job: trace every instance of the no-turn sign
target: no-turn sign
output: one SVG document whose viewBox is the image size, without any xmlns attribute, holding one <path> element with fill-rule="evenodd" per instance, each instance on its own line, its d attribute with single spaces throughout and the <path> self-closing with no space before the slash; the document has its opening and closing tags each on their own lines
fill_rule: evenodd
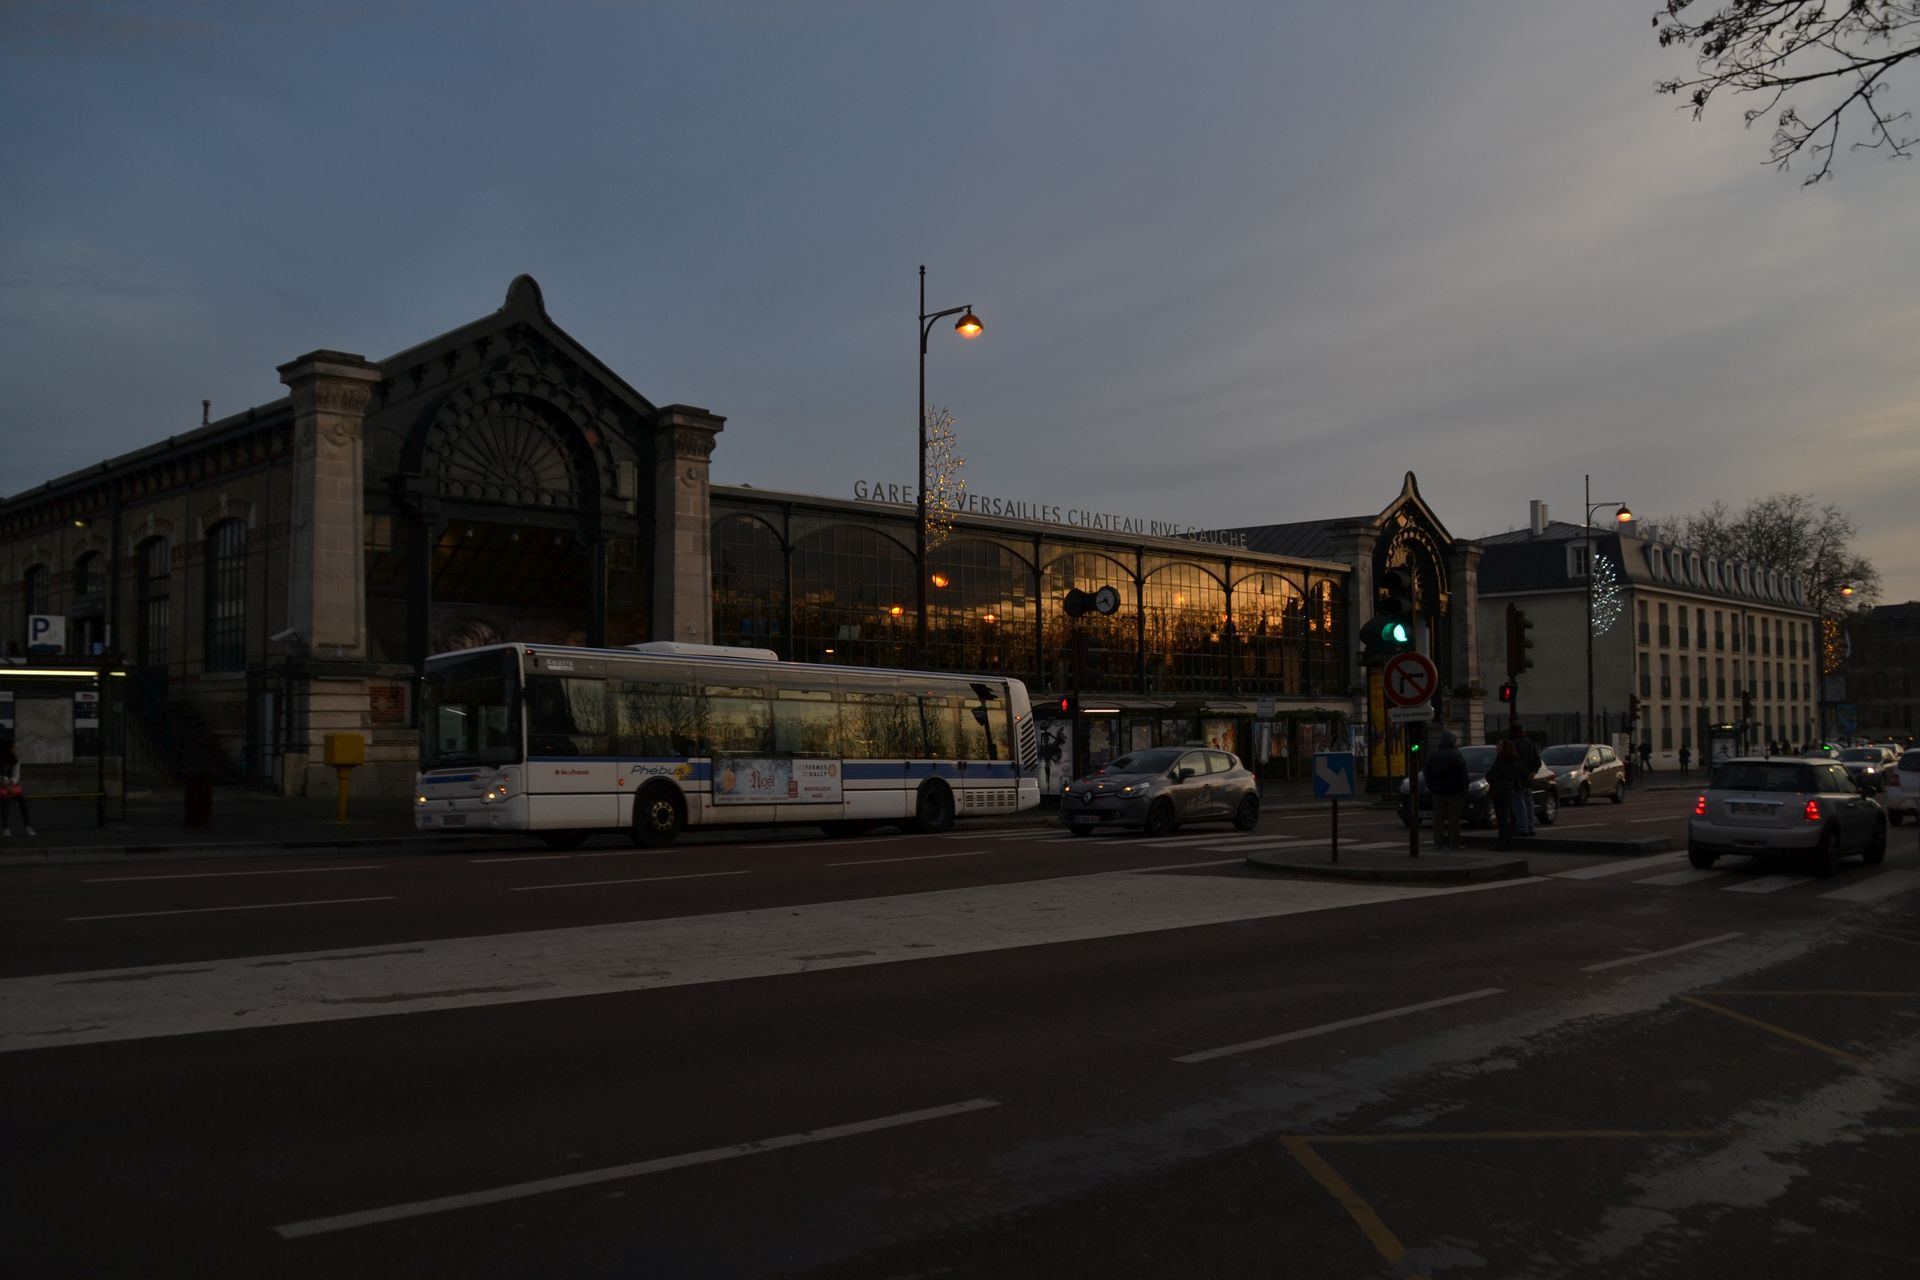
<svg viewBox="0 0 1920 1280">
<path fill-rule="evenodd" d="M 1437 692 L 1438 678 L 1437 669 L 1431 660 L 1419 652 L 1404 652 L 1393 657 L 1386 663 L 1383 673 L 1384 692 L 1387 699 L 1398 706 L 1416 706 L 1430 702 Z"/>
</svg>

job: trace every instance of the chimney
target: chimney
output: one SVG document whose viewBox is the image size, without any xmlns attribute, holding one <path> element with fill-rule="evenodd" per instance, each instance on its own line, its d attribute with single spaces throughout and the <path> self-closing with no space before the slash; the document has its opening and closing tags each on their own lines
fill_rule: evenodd
<svg viewBox="0 0 1920 1280">
<path fill-rule="evenodd" d="M 1530 500 L 1530 529 L 1532 534 L 1536 536 L 1542 535 L 1546 530 L 1548 522 L 1548 506 L 1543 500 Z"/>
<path fill-rule="evenodd" d="M 210 400 L 203 398 L 202 405 L 202 427 L 209 425 L 210 419 Z"/>
</svg>

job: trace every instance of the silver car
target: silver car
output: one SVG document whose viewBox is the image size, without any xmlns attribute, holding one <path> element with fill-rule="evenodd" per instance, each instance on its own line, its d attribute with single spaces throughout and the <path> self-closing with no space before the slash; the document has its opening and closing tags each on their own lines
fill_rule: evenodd
<svg viewBox="0 0 1920 1280">
<path fill-rule="evenodd" d="M 1626 800 L 1627 766 L 1611 746 L 1604 744 L 1564 744 L 1547 747 L 1541 754 L 1542 763 L 1554 771 L 1556 791 L 1563 801 L 1582 805 L 1595 796 L 1605 796 L 1617 804 Z"/>
<path fill-rule="evenodd" d="M 1720 856 L 1749 855 L 1766 860 L 1792 855 L 1808 855 L 1820 877 L 1832 877 L 1842 856 L 1858 853 L 1869 866 L 1885 860 L 1888 819 L 1881 807 L 1863 793 L 1838 762 L 1784 757 L 1749 757 L 1717 762 L 1706 788 L 1697 795 L 1689 825 L 1688 859 L 1695 868 L 1708 869 Z"/>
<path fill-rule="evenodd" d="M 1253 830 L 1259 819 L 1259 799 L 1255 777 L 1230 753 L 1211 749 L 1170 747 L 1141 750 L 1122 755 L 1095 773 L 1069 782 L 1061 794 L 1061 820 L 1078 837 L 1103 828 L 1138 828 L 1150 835 L 1164 835 L 1189 822 L 1214 820 L 1231 821 L 1238 830 Z"/>
</svg>

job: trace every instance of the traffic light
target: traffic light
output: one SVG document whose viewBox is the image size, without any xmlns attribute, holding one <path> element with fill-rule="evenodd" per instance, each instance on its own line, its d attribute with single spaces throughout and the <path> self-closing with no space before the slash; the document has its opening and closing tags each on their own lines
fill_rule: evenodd
<svg viewBox="0 0 1920 1280">
<path fill-rule="evenodd" d="M 1532 621 L 1516 606 L 1510 603 L 1506 607 L 1506 651 L 1508 676 L 1513 677 L 1535 665 L 1529 653 L 1533 643 L 1529 633 L 1533 627 Z"/>
<path fill-rule="evenodd" d="M 1755 720 L 1754 696 L 1750 689 L 1742 692 L 1742 720 L 1750 724 Z"/>
<path fill-rule="evenodd" d="M 1499 689 L 1499 698 L 1501 702 L 1510 704 L 1515 701 L 1516 691 L 1516 685 L 1510 681 L 1501 685 Z"/>
<path fill-rule="evenodd" d="M 1376 590 L 1376 608 L 1374 614 L 1363 627 L 1361 635 L 1364 650 L 1369 654 L 1392 655 L 1412 648 L 1412 603 L 1406 578 L 1399 571 L 1388 571 L 1382 575 Z"/>
<path fill-rule="evenodd" d="M 1630 731 L 1637 724 L 1640 714 L 1640 700 L 1638 694 L 1630 694 L 1627 726 Z"/>
<path fill-rule="evenodd" d="M 1067 716 L 1074 716 L 1077 712 L 1077 697 L 1071 694 L 1060 696 L 1059 703 L 1060 714 Z"/>
</svg>

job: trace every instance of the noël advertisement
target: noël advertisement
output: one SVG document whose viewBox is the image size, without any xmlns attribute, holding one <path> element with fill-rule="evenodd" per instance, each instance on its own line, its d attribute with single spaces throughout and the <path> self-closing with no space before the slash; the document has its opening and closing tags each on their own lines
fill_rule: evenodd
<svg viewBox="0 0 1920 1280">
<path fill-rule="evenodd" d="M 712 795 L 716 804 L 812 803 L 839 802 L 842 798 L 842 768 L 839 760 L 750 757 L 718 757 L 713 764 Z"/>
</svg>

